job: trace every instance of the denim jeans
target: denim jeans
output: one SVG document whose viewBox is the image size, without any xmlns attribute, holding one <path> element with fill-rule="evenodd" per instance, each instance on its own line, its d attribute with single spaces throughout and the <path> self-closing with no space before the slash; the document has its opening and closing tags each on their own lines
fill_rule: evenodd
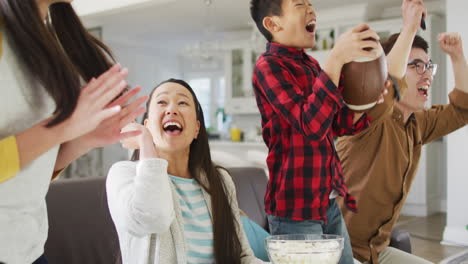
<svg viewBox="0 0 468 264">
<path fill-rule="evenodd" d="M 290 234 L 326 234 L 339 235 L 344 237 L 344 249 L 339 264 L 354 264 L 353 255 L 349 237 L 346 226 L 339 207 L 335 200 L 336 199 L 330 199 L 329 207 L 327 209 L 327 215 L 328 223 L 325 225 L 323 221 L 317 220 L 308 220 L 298 221 L 287 218 L 270 215 L 267 215 L 271 234 L 273 235 Z"/>
<path fill-rule="evenodd" d="M 48 262 L 44 255 L 43 255 L 34 262 L 31 264 L 48 264 Z"/>
</svg>

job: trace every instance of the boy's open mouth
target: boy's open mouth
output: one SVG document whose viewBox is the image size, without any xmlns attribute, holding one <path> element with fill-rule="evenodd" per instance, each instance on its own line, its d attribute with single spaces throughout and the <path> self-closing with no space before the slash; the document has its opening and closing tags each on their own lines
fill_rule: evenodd
<svg viewBox="0 0 468 264">
<path fill-rule="evenodd" d="M 316 25 L 315 21 L 311 21 L 313 22 L 309 22 L 306 27 L 306 30 L 311 33 L 314 33 L 315 31 Z"/>
</svg>

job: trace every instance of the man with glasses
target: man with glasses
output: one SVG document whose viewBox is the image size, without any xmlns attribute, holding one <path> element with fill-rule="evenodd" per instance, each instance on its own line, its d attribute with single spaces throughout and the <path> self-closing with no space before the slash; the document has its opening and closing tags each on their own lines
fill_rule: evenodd
<svg viewBox="0 0 468 264">
<path fill-rule="evenodd" d="M 413 70 L 414 68 L 418 74 L 423 75 L 428 69 L 431 73 L 433 77 L 436 73 L 437 69 L 437 64 L 434 64 L 431 59 L 428 63 L 427 61 L 427 63 L 419 59 L 415 59 L 415 60 L 407 64 L 408 66 L 412 66 Z"/>
<path fill-rule="evenodd" d="M 414 264 L 431 263 L 423 259 L 388 246 L 392 229 L 398 218 L 415 176 L 423 145 L 446 135 L 468 124 L 468 69 L 460 36 L 454 33 L 441 33 L 438 39 L 441 49 L 451 57 L 455 79 L 455 88 L 449 95 L 450 103 L 446 105 L 438 105 L 428 108 L 428 96 L 437 67 L 428 55 L 428 43 L 416 33 L 418 25 L 412 26 L 408 31 L 408 23 L 404 23 L 401 39 L 407 38 L 408 57 L 404 58 L 408 61 L 406 71 L 397 82 L 401 92 L 401 99 L 399 90 L 390 88 L 384 103 L 376 106 L 366 113 L 371 116 L 371 124 L 368 129 L 356 135 L 340 138 L 337 142 L 337 150 L 342 163 L 345 180 L 351 195 L 357 199 L 358 213 L 353 213 L 347 209 L 340 200 L 342 211 L 352 243 L 354 258 L 366 263 L 409 263 Z M 396 44 L 400 33 L 392 36 L 382 45 L 387 55 L 391 48 L 402 48 L 401 43 Z"/>
</svg>

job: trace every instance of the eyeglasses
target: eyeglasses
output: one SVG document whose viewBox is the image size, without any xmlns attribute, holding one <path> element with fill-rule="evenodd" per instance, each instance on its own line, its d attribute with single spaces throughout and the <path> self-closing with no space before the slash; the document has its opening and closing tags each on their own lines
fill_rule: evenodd
<svg viewBox="0 0 468 264">
<path fill-rule="evenodd" d="M 428 69 L 433 77 L 436 74 L 438 65 L 433 63 L 434 62 L 430 61 L 427 63 L 424 62 L 424 61 L 417 59 L 407 64 L 409 66 L 413 66 L 418 74 L 421 75 L 423 75 Z"/>
</svg>

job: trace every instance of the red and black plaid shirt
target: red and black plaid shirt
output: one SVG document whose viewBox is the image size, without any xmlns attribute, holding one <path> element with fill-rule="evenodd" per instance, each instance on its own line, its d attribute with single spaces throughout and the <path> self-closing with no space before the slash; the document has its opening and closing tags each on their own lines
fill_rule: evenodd
<svg viewBox="0 0 468 264">
<path fill-rule="evenodd" d="M 265 197 L 265 209 L 268 214 L 289 218 L 295 220 L 306 220 L 311 219 L 327 221 L 326 213 L 329 202 L 329 196 L 332 190 L 336 190 L 339 195 L 345 197 L 346 204 L 352 210 L 356 210 L 356 200 L 347 193 L 339 158 L 334 146 L 334 136 L 357 134 L 369 125 L 369 118 L 365 115 L 353 126 L 354 113 L 345 106 L 341 94 L 342 87 L 336 87 L 316 60 L 306 55 L 304 51 L 273 43 L 268 43 L 266 52 L 259 57 L 254 70 L 253 83 L 257 103 L 262 117 L 262 129 L 264 141 L 269 149 L 267 160 L 270 177 Z"/>
</svg>

